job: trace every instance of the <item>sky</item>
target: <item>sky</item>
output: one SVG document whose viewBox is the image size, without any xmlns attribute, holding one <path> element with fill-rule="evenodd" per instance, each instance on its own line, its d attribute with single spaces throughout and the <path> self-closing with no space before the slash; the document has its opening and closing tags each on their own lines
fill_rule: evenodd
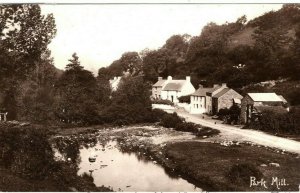
<svg viewBox="0 0 300 193">
<path fill-rule="evenodd" d="M 267 12 L 272 10 L 276 11 L 283 6 L 280 4 L 70 4 L 44 4 L 40 6 L 43 14 L 54 13 L 57 30 L 57 34 L 48 47 L 51 51 L 56 68 L 64 69 L 72 54 L 76 52 L 82 65 L 88 70 L 92 71 L 96 74 L 99 68 L 108 66 L 115 60 L 119 59 L 123 53 L 130 51 L 135 51 L 139 52 L 146 48 L 151 49 L 156 49 L 162 46 L 170 36 L 177 34 L 189 34 L 193 36 L 199 35 L 203 27 L 210 22 L 214 22 L 218 24 L 222 24 L 226 22 L 233 22 L 243 15 L 247 15 L 248 21 Z"/>
</svg>

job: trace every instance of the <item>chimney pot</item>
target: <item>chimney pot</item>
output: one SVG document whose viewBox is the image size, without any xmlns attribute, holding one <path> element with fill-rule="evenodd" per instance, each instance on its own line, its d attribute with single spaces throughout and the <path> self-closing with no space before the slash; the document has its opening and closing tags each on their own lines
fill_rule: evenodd
<svg viewBox="0 0 300 193">
<path fill-rule="evenodd" d="M 172 76 L 168 76 L 167 80 L 172 80 Z"/>
<path fill-rule="evenodd" d="M 199 84 L 199 88 L 203 88 L 203 85 L 201 84 Z"/>
<path fill-rule="evenodd" d="M 214 88 L 218 87 L 219 85 L 218 84 L 214 84 L 213 87 Z"/>
<path fill-rule="evenodd" d="M 158 77 L 158 81 L 162 80 L 162 77 Z"/>
<path fill-rule="evenodd" d="M 222 83 L 222 87 L 227 87 L 227 84 L 226 83 Z"/>
<path fill-rule="evenodd" d="M 186 76 L 186 80 L 190 82 L 191 80 L 190 76 Z"/>
</svg>

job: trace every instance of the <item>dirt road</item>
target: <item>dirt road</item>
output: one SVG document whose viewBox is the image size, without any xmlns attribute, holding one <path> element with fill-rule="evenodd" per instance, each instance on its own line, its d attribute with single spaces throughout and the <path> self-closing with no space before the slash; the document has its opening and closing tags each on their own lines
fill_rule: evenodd
<svg viewBox="0 0 300 193">
<path fill-rule="evenodd" d="M 248 141 L 264 146 L 272 147 L 280 149 L 291 152 L 300 154 L 300 142 L 289 139 L 284 138 L 271 135 L 260 131 L 248 129 L 242 129 L 238 127 L 229 125 L 221 124 L 221 121 L 216 121 L 209 119 L 204 119 L 198 115 L 192 115 L 184 111 L 176 110 L 176 113 L 180 116 L 186 119 L 186 121 L 191 122 L 220 130 L 220 136 L 217 137 L 221 139 L 241 141 Z M 175 111 L 172 110 L 165 110 L 170 113 Z"/>
</svg>

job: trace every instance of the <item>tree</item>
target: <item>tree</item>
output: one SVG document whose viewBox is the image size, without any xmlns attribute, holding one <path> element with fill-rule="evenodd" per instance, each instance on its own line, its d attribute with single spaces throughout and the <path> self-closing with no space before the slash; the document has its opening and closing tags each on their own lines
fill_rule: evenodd
<svg viewBox="0 0 300 193">
<path fill-rule="evenodd" d="M 18 62 L 14 64 L 15 71 L 13 72 L 18 72 L 18 75 L 21 75 L 35 68 L 36 62 L 38 62 L 41 56 L 41 54 L 47 50 L 47 46 L 55 36 L 56 32 L 55 22 L 52 14 L 45 16 L 41 14 L 41 10 L 39 5 L 33 4 L 23 4 L 21 5 L 15 4 L 13 5 L 0 5 L 0 12 L 1 13 L 0 20 L 0 37 L 2 40 L 2 45 L 10 52 L 17 54 Z"/>
<path fill-rule="evenodd" d="M 129 72 L 132 76 L 139 75 L 141 72 L 142 74 L 142 61 L 138 53 L 136 52 L 127 52 L 123 54 L 119 60 L 121 67 L 122 65 L 123 71 L 124 72 Z"/>
<path fill-rule="evenodd" d="M 145 83 L 142 76 L 136 76 L 132 77 L 130 76 L 125 78 L 119 86 L 117 91 L 113 93 L 111 103 L 107 108 L 102 111 L 101 116 L 106 122 L 112 122 L 120 125 L 134 123 L 146 122 L 153 119 L 151 112 L 152 108 L 150 98 L 150 90 L 149 92 L 150 85 Z"/>
<path fill-rule="evenodd" d="M 80 63 L 76 54 L 73 54 L 69 64 L 66 66 L 66 70 L 59 79 L 57 83 L 57 95 L 56 114 L 58 118 L 66 122 L 75 123 L 79 123 L 83 124 L 88 123 L 96 123 L 98 120 L 98 113 L 97 90 L 98 88 L 96 79 L 90 71 L 84 70 Z"/>
<path fill-rule="evenodd" d="M 145 75 L 145 79 L 151 81 L 151 82 L 155 82 L 156 81 L 158 76 L 166 76 L 168 75 L 167 70 L 168 59 L 168 55 L 166 51 L 166 49 L 161 49 L 157 50 L 154 50 L 150 51 L 144 56 L 143 61 L 143 71 Z"/>
<path fill-rule="evenodd" d="M 67 71 L 70 70 L 81 70 L 84 68 L 80 65 L 79 58 L 76 53 L 73 53 L 72 57 L 73 58 L 68 60 L 70 63 L 66 65 L 66 69 Z"/>
<path fill-rule="evenodd" d="M 48 53 L 47 46 L 56 34 L 56 28 L 53 16 L 50 14 L 46 16 L 42 15 L 39 5 L 30 4 L 16 5 L 4 5 L 0 5 L 0 85 L 0 89 L 4 96 L 4 100 L 0 106 L 4 107 L 9 113 L 9 118 L 13 119 L 17 118 L 23 109 L 22 103 L 25 93 L 29 94 L 27 87 L 23 88 L 25 82 L 32 82 L 31 86 L 38 84 L 35 88 L 31 87 L 31 91 L 35 94 L 41 92 L 36 89 L 42 89 L 46 82 L 50 82 L 49 79 L 52 79 L 50 71 L 55 71 L 54 65 L 47 65 L 51 62 L 46 60 L 50 57 L 50 53 L 44 57 L 43 54 Z M 34 96 L 31 101 L 35 101 Z M 45 70 L 43 73 L 41 69 Z M 44 79 L 48 77 L 47 81 Z"/>
</svg>

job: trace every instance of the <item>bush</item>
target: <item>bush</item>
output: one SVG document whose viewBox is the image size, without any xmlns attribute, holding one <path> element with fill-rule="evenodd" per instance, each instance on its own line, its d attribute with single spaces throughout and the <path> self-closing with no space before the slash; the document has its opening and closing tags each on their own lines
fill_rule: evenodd
<svg viewBox="0 0 300 193">
<path fill-rule="evenodd" d="M 46 174 L 51 173 L 55 165 L 54 162 L 53 153 L 50 144 L 49 144 L 45 130 L 36 129 L 32 128 L 22 128 L 12 127 L 7 125 L 0 129 L 0 152 L 2 152 L 0 155 L 0 164 L 9 169 L 14 173 L 27 178 L 34 179 L 42 179 L 46 177 L 45 173 Z"/>
<path fill-rule="evenodd" d="M 158 100 L 154 100 L 153 99 L 152 104 L 161 104 L 174 106 L 174 103 L 168 100 L 164 100 L 160 99 Z"/>
<path fill-rule="evenodd" d="M 290 112 L 286 113 L 278 113 L 271 111 L 264 111 L 261 116 L 260 116 L 256 122 L 253 121 L 248 125 L 245 127 L 253 128 L 264 131 L 269 132 L 276 134 L 287 134 L 300 135 L 300 110 L 297 108 L 292 108 Z"/>
<path fill-rule="evenodd" d="M 211 137 L 219 134 L 220 132 L 219 130 L 210 128 L 208 127 L 202 127 L 196 134 L 197 137 L 202 137 L 204 136 Z"/>
<path fill-rule="evenodd" d="M 262 172 L 254 165 L 250 163 L 243 163 L 241 164 L 236 164 L 232 166 L 227 174 L 227 178 L 233 183 L 242 184 L 248 184 L 250 180 L 251 175 L 257 179 L 259 179 L 263 177 L 263 176 Z"/>
<path fill-rule="evenodd" d="M 218 115 L 225 123 L 229 123 L 229 124 L 233 123 L 237 123 L 239 119 L 241 108 L 236 105 L 231 106 L 228 110 L 227 108 L 221 109 L 219 110 Z"/>
<path fill-rule="evenodd" d="M 178 98 L 179 102 L 182 103 L 190 103 L 190 98 L 192 98 L 188 95 L 186 96 L 182 96 Z"/>
<path fill-rule="evenodd" d="M 183 120 L 177 115 L 178 114 L 174 112 L 173 114 L 168 114 L 168 113 L 164 115 L 163 116 L 160 122 L 160 125 L 167 128 L 175 128 L 178 124 L 182 123 Z"/>
<path fill-rule="evenodd" d="M 188 132 L 197 133 L 198 131 L 198 126 L 196 124 L 188 122 L 183 122 L 178 124 L 177 124 L 175 128 L 175 130 L 180 131 Z"/>
</svg>

